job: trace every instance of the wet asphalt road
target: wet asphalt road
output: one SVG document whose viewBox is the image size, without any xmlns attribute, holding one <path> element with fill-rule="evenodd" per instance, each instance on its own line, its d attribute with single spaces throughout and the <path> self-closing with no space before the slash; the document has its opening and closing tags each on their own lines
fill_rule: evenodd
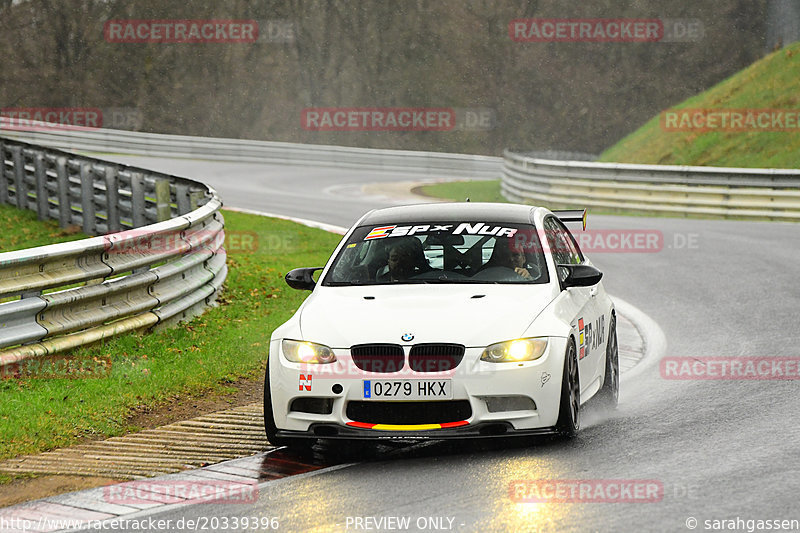
<svg viewBox="0 0 800 533">
<path fill-rule="evenodd" d="M 509 439 L 460 443 L 433 443 L 380 450 L 345 450 L 323 444 L 315 450 L 333 462 L 355 463 L 350 466 L 264 485 L 256 505 L 200 505 L 159 511 L 153 518 L 171 519 L 224 516 L 277 517 L 281 531 L 388 531 L 399 524 L 389 517 L 408 518 L 409 530 L 497 531 L 688 531 L 697 519 L 695 532 L 721 528 L 708 520 L 741 520 L 726 530 L 747 531 L 747 520 L 800 519 L 800 425 L 797 413 L 799 380 L 668 380 L 661 377 L 658 360 L 650 360 L 634 379 L 624 380 L 619 409 L 612 419 L 590 410 L 578 437 L 570 441 L 541 440 L 520 442 Z M 659 324 L 668 342 L 662 356 L 679 357 L 729 356 L 800 357 L 795 325 L 800 307 L 800 226 L 795 224 L 600 216 L 589 216 L 589 229 L 648 230 L 662 233 L 660 251 L 616 253 L 587 252 L 603 272 L 606 290 L 639 308 Z M 301 217 L 346 226 L 368 209 L 389 203 L 326 190 L 336 185 L 408 179 L 397 174 L 164 160 L 138 157 L 117 157 L 131 163 L 193 177 L 217 187 L 227 205 Z M 511 496 L 512 481 L 538 480 L 652 480 L 661 487 L 658 499 L 631 503 L 516 503 Z"/>
</svg>

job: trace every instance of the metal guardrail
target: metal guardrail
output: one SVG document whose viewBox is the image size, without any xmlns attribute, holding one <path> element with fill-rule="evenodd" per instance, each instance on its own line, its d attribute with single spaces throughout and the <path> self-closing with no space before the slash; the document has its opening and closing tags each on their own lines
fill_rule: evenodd
<svg viewBox="0 0 800 533">
<path fill-rule="evenodd" d="M 689 214 L 728 217 L 782 220 L 800 220 L 800 170 L 764 169 L 598 163 L 538 159 L 505 150 L 501 187 L 503 196 L 514 202 L 604 208 L 681 215 Z"/>
<path fill-rule="evenodd" d="M 255 162 L 271 164 L 291 164 L 403 172 L 427 177 L 448 178 L 457 177 L 481 179 L 497 179 L 501 173 L 502 158 L 496 157 L 452 153 L 393 150 L 219 138 L 210 138 L 101 129 L 69 129 L 35 122 L 28 126 L 22 127 L 0 117 L 0 132 L 4 136 L 66 150 L 88 152 L 103 152 L 243 162 Z"/>
<path fill-rule="evenodd" d="M 782 220 L 800 220 L 800 171 L 784 170 L 594 163 L 577 160 L 593 159 L 593 155 L 551 151 L 522 153 L 506 150 L 503 158 L 460 154 L 373 149 L 215 138 L 203 138 L 101 129 L 68 130 L 50 125 L 33 124 L 25 128 L 2 122 L 0 116 L 0 130 L 4 134 L 70 150 L 237 161 L 255 161 L 267 164 L 295 164 L 396 171 L 409 175 L 473 179 L 494 179 L 502 175 L 502 194 L 511 201 L 537 203 L 554 206 L 583 206 L 678 215 L 685 214 Z"/>
<path fill-rule="evenodd" d="M 512 149 L 507 149 L 507 151 L 532 158 L 552 160 L 575 161 L 583 161 L 592 162 L 598 159 L 598 155 L 582 152 L 578 152 L 558 150 L 532 150 L 524 151 Z"/>
<path fill-rule="evenodd" d="M 19 142 L 0 137 L 0 202 L 36 211 L 40 219 L 56 219 L 62 227 L 80 226 L 84 232 L 98 237 L 0 254 L 0 300 L 0 343 L 0 366 L 61 351 L 127 331 L 183 320 L 201 312 L 204 307 L 212 304 L 227 274 L 223 218 L 219 211 L 222 203 L 214 189 L 195 181 Z"/>
</svg>

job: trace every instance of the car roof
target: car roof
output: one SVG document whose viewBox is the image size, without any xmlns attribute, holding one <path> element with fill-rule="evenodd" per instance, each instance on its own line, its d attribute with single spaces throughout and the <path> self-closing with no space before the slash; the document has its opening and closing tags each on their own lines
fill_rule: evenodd
<svg viewBox="0 0 800 533">
<path fill-rule="evenodd" d="M 409 222 L 478 221 L 531 224 L 533 212 L 537 207 L 525 205 L 502 203 L 458 202 L 460 203 L 432 203 L 398 206 L 374 210 L 366 215 L 361 222 L 362 225 L 385 224 L 397 224 Z"/>
</svg>

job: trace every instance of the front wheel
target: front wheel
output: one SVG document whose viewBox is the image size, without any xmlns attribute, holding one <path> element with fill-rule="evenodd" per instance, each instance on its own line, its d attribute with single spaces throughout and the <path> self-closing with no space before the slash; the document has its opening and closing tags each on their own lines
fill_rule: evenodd
<svg viewBox="0 0 800 533">
<path fill-rule="evenodd" d="M 564 367 L 559 408 L 559 416 L 555 428 L 557 433 L 565 437 L 573 437 L 578 431 L 580 427 L 580 389 L 577 356 L 574 343 L 570 340 L 565 354 Z"/>
<path fill-rule="evenodd" d="M 606 353 L 606 359 L 604 379 L 602 388 L 598 393 L 598 401 L 603 408 L 610 410 L 616 409 L 619 397 L 619 358 L 618 345 L 616 331 L 616 319 L 612 316 L 609 328 Z"/>
</svg>

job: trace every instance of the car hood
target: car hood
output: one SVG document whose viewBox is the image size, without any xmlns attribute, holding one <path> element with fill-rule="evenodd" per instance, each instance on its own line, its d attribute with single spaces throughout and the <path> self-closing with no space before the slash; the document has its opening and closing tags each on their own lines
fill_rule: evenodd
<svg viewBox="0 0 800 533">
<path fill-rule="evenodd" d="M 446 342 L 463 344 L 468 347 L 479 347 L 502 341 L 520 337 L 538 314 L 550 303 L 554 296 L 551 285 L 423 285 L 392 285 L 349 287 L 318 287 L 304 304 L 300 316 L 300 326 L 303 339 L 324 344 L 334 348 L 344 348 L 363 343 L 392 343 L 403 344 L 402 335 L 409 334 L 414 336 L 412 343 Z"/>
</svg>

